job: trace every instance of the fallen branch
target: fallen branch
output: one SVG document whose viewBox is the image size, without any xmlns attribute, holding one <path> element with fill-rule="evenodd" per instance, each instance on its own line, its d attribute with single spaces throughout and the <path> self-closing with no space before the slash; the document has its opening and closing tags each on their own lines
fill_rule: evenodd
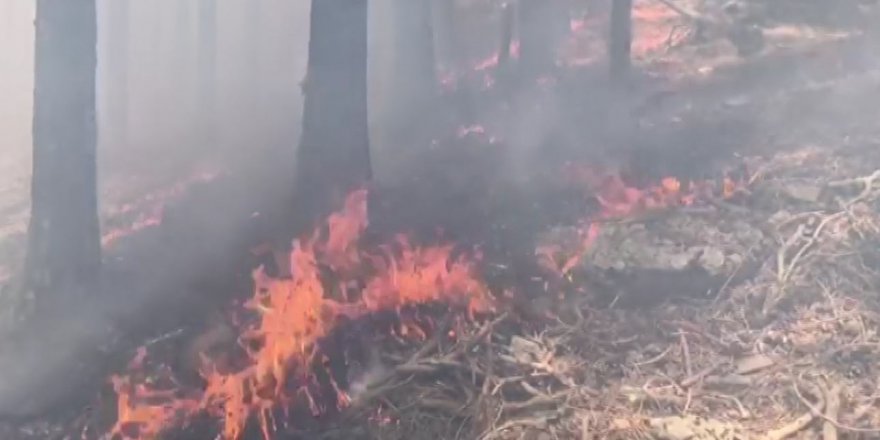
<svg viewBox="0 0 880 440">
<path fill-rule="evenodd" d="M 861 428 L 844 425 L 834 418 L 827 416 L 825 412 L 822 411 L 823 407 L 812 406 L 807 400 L 800 391 L 800 390 L 795 382 L 793 386 L 795 392 L 802 403 L 809 407 L 816 417 L 822 418 L 825 422 L 829 423 L 837 429 L 853 432 L 864 433 L 880 433 L 880 428 Z M 820 391 L 814 391 L 816 394 L 824 397 L 824 393 Z M 839 399 L 839 389 L 837 398 Z"/>
<path fill-rule="evenodd" d="M 850 206 L 867 198 L 871 193 L 874 188 L 874 184 L 880 177 L 880 170 L 876 170 L 871 175 L 829 182 L 827 185 L 828 188 L 842 188 L 852 186 L 862 186 L 862 190 L 859 195 L 845 203 L 844 206 Z"/>
<path fill-rule="evenodd" d="M 826 406 L 824 415 L 825 421 L 823 424 L 823 440 L 838 440 L 838 431 L 836 426 L 828 420 L 836 420 L 839 414 L 841 401 L 841 387 L 839 384 L 835 384 L 829 389 L 822 389 L 826 396 Z"/>
</svg>

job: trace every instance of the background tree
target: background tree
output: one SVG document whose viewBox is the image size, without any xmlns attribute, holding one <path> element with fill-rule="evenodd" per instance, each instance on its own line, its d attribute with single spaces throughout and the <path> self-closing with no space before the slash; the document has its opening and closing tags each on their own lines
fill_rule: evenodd
<svg viewBox="0 0 880 440">
<path fill-rule="evenodd" d="M 456 15 L 455 0 L 433 0 L 432 9 L 432 13 L 434 24 L 435 45 L 437 58 L 440 64 L 448 70 L 456 71 L 463 66 L 463 45 L 456 24 Z"/>
<path fill-rule="evenodd" d="M 568 13 L 565 2 L 561 0 L 520 0 L 518 11 L 518 30 L 520 46 L 520 72 L 524 80 L 531 80 L 542 74 L 550 72 L 554 69 L 558 50 L 562 41 L 569 31 L 570 27 Z"/>
<path fill-rule="evenodd" d="M 249 85 L 250 96 L 249 103 L 252 115 L 257 115 L 261 112 L 265 88 L 263 83 L 262 58 L 262 48 L 264 0 L 249 0 L 247 6 L 244 52 L 246 81 Z M 259 122 L 263 118 L 257 117 L 255 122 Z"/>
<path fill-rule="evenodd" d="M 101 120 L 107 125 L 102 128 L 102 134 L 108 135 L 107 144 L 125 147 L 129 141 L 129 73 L 130 9 L 130 0 L 106 0 L 102 3 L 106 13 L 103 25 L 107 31 L 102 33 L 102 37 L 106 59 L 102 61 L 106 78 L 103 82 L 104 87 L 106 111 Z"/>
<path fill-rule="evenodd" d="M 303 83 L 304 105 L 302 136 L 298 152 L 295 191 L 296 226 L 299 232 L 310 230 L 315 221 L 321 219 L 338 207 L 348 192 L 366 184 L 372 177 L 367 116 L 367 36 L 368 0 L 312 0 L 308 71 Z"/>
<path fill-rule="evenodd" d="M 74 300 L 79 296 L 89 292 L 97 286 L 101 257 L 99 224 L 97 210 L 96 163 L 96 121 L 95 82 L 97 29 L 95 0 L 38 0 L 36 12 L 33 145 L 32 208 L 29 230 L 29 240 L 25 274 L 28 287 L 36 294 L 38 311 L 62 299 Z"/>
<path fill-rule="evenodd" d="M 392 130 L 409 137 L 418 133 L 429 133 L 423 123 L 431 118 L 430 111 L 436 101 L 437 82 L 432 9 L 432 0 L 394 0 L 390 6 L 392 12 L 393 46 L 392 86 L 389 91 L 391 104 L 388 118 L 395 126 Z"/>
<path fill-rule="evenodd" d="M 201 121 L 199 133 L 204 146 L 212 146 L 216 140 L 216 122 L 217 118 L 216 111 L 217 87 L 217 0 L 198 0 L 197 69 L 196 77 L 197 81 L 197 106 Z"/>
<path fill-rule="evenodd" d="M 632 12 L 633 0 L 612 0 L 612 5 L 610 17 L 609 54 L 609 64 L 611 77 L 617 81 L 624 81 L 628 78 L 631 66 L 632 22 Z"/>
</svg>

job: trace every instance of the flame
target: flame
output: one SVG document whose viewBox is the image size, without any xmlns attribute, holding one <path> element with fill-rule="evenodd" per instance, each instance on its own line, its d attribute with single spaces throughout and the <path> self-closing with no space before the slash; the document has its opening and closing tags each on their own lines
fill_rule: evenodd
<svg viewBox="0 0 880 440">
<path fill-rule="evenodd" d="M 165 206 L 169 201 L 180 197 L 194 184 L 213 181 L 218 177 L 219 173 L 211 171 L 203 171 L 188 177 L 176 183 L 170 187 L 148 193 L 136 202 L 125 203 L 117 207 L 111 207 L 105 215 L 114 217 L 127 216 L 134 214 L 135 218 L 125 225 L 110 229 L 101 236 L 101 243 L 104 248 L 110 246 L 118 240 L 146 229 L 160 225 L 165 211 Z"/>
<path fill-rule="evenodd" d="M 197 414 L 206 413 L 221 422 L 223 439 L 240 440 L 250 419 L 257 422 L 264 438 L 269 440 L 277 430 L 275 416 L 289 413 L 298 402 L 304 402 L 316 416 L 326 410 L 312 394 L 315 385 L 314 366 L 329 363 L 319 344 L 338 326 L 340 316 L 355 319 L 377 312 L 392 311 L 399 313 L 407 306 L 441 302 L 466 309 L 469 317 L 494 311 L 495 303 L 485 283 L 474 275 L 474 269 L 481 259 L 480 253 L 456 255 L 453 245 L 416 246 L 403 234 L 371 253 L 359 248 L 360 238 L 367 226 L 367 191 L 361 190 L 350 194 L 341 210 L 328 217 L 326 231 L 317 230 L 309 238 L 295 241 L 290 254 L 290 278 L 270 278 L 260 268 L 253 273 L 254 294 L 242 307 L 253 316 L 252 321 L 240 325 L 239 350 L 227 354 L 232 360 L 203 356 L 201 375 L 205 383 L 202 389 L 186 390 L 174 381 L 169 369 L 161 369 L 156 380 L 146 373 L 146 349 L 141 349 L 129 367 L 129 375 L 110 378 L 118 398 L 118 419 L 110 435 L 132 440 L 155 438 L 168 429 L 185 423 Z M 568 166 L 565 174 L 571 183 L 582 186 L 588 195 L 599 202 L 600 211 L 582 221 L 574 249 L 563 251 L 557 246 L 541 246 L 535 251 L 544 267 L 562 276 L 567 275 L 592 248 L 604 222 L 657 210 L 689 205 L 715 190 L 711 182 L 686 182 L 670 176 L 642 189 L 627 185 L 619 174 L 585 166 Z M 413 320 L 401 319 L 400 336 L 420 340 L 427 338 L 426 327 Z M 745 182 L 726 175 L 720 186 L 721 197 L 732 197 Z M 350 398 L 331 377 L 337 409 L 348 405 Z M 321 278 L 321 265 L 335 270 L 333 283 Z M 349 296 L 353 283 L 364 287 Z"/>
<path fill-rule="evenodd" d="M 411 304 L 423 304 L 440 300 L 453 301 L 465 306 L 471 314 L 491 312 L 492 304 L 488 291 L 483 283 L 472 276 L 473 262 L 464 258 L 452 259 L 451 254 L 453 249 L 452 245 L 420 248 L 413 247 L 403 235 L 397 237 L 399 252 L 386 248 L 387 258 L 376 260 L 380 270 L 380 275 L 370 281 L 364 290 L 363 299 L 365 305 L 372 311 L 394 309 Z"/>
<path fill-rule="evenodd" d="M 133 377 L 115 376 L 111 377 L 111 383 L 117 395 L 117 421 L 110 433 L 110 438 L 131 439 L 152 439 L 157 437 L 171 425 L 190 416 L 198 409 L 198 401 L 187 397 L 181 398 L 173 387 L 175 382 L 169 379 L 168 369 L 162 369 L 162 379 L 170 384 L 172 388 L 160 388 L 155 384 L 159 381 L 141 377 L 139 382 Z M 146 347 L 140 347 L 129 365 L 129 371 L 143 371 L 147 356 Z"/>
<path fill-rule="evenodd" d="M 641 189 L 627 185 L 618 173 L 583 165 L 569 164 L 563 173 L 569 182 L 583 187 L 589 196 L 594 198 L 600 205 L 599 212 L 582 221 L 578 231 L 578 238 L 576 247 L 560 264 L 558 256 L 565 253 L 558 245 L 548 244 L 539 246 L 535 253 L 542 267 L 563 277 L 580 262 L 589 251 L 601 232 L 601 225 L 607 221 L 643 215 L 650 212 L 677 207 L 694 205 L 701 197 L 714 197 L 712 182 L 689 182 L 685 185 L 676 177 L 665 177 L 656 184 Z M 726 174 L 722 180 L 719 197 L 726 199 L 733 197 L 739 190 L 748 184 L 744 179 L 736 179 Z"/>
<path fill-rule="evenodd" d="M 243 306 L 256 314 L 255 322 L 243 329 L 239 342 L 245 357 L 245 366 L 239 369 L 221 368 L 218 362 L 204 357 L 201 374 L 207 386 L 198 392 L 200 399 L 172 399 L 174 393 L 157 391 L 147 383 L 131 386 L 132 378 L 113 378 L 120 409 L 114 434 L 123 433 L 123 427 L 138 426 L 138 435 L 131 439 L 151 438 L 199 412 L 204 412 L 222 421 L 222 437 L 229 440 L 240 439 L 249 420 L 253 417 L 258 422 L 264 438 L 268 440 L 277 429 L 273 414 L 279 409 L 287 413 L 298 395 L 304 398 L 316 415 L 322 410 L 310 393 L 313 360 L 319 360 L 319 341 L 333 331 L 340 316 L 356 318 L 370 313 L 437 301 L 444 301 L 466 307 L 470 314 L 493 311 L 493 304 L 487 287 L 473 275 L 473 269 L 480 256 L 454 258 L 451 245 L 415 247 L 401 234 L 377 256 L 359 250 L 357 243 L 367 224 L 366 191 L 357 191 L 349 195 L 342 210 L 327 219 L 328 232 L 323 236 L 317 232 L 308 240 L 296 240 L 291 253 L 291 278 L 281 279 L 269 278 L 260 268 L 253 273 L 255 293 Z M 366 284 L 358 300 L 343 302 L 329 298 L 319 272 L 319 262 L 339 271 L 342 287 L 358 269 L 370 263 L 375 274 Z M 338 407 L 345 406 L 350 400 L 334 381 Z M 145 352 L 141 352 L 129 368 L 136 372 L 142 369 Z M 418 338 L 426 337 L 424 331 L 408 323 L 406 332 Z M 164 399 L 161 405 L 155 405 L 150 397 L 159 392 Z"/>
</svg>

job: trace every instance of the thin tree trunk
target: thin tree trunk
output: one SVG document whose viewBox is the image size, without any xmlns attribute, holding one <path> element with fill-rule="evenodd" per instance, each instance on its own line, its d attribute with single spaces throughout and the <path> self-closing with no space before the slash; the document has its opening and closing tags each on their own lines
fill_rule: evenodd
<svg viewBox="0 0 880 440">
<path fill-rule="evenodd" d="M 515 10 L 512 4 L 508 3 L 504 3 L 502 6 L 500 42 L 498 57 L 498 65 L 499 69 L 503 69 L 507 67 L 510 58 L 513 33 L 513 27 L 515 14 Z"/>
<path fill-rule="evenodd" d="M 562 0 L 520 0 L 518 14 L 518 25 L 520 48 L 520 72 L 524 80 L 530 81 L 543 74 L 552 72 L 555 68 L 558 49 L 564 37 L 569 32 L 568 13 Z"/>
<path fill-rule="evenodd" d="M 262 69 L 262 31 L 264 22 L 263 17 L 264 9 L 263 0 L 249 0 L 247 8 L 247 22 L 245 51 L 245 55 L 247 75 L 246 79 L 251 86 L 252 104 L 255 110 L 259 110 L 261 106 L 263 86 Z"/>
<path fill-rule="evenodd" d="M 391 108 L 389 119 L 395 126 L 392 131 L 404 136 L 405 141 L 426 135 L 429 131 L 426 125 L 431 119 L 431 110 L 436 103 L 437 81 L 431 0 L 395 0 L 391 6 L 393 12 L 392 31 L 394 44 L 392 73 L 394 87 L 390 89 Z"/>
<path fill-rule="evenodd" d="M 437 58 L 446 69 L 452 71 L 457 71 L 464 66 L 463 54 L 461 42 L 455 20 L 455 0 L 433 0 L 432 10 L 435 26 L 435 46 Z"/>
<path fill-rule="evenodd" d="M 109 135 L 109 145 L 126 147 L 129 141 L 129 84 L 128 65 L 130 33 L 130 0 L 105 0 L 105 4 L 108 12 L 106 21 L 108 25 L 106 39 L 106 50 L 107 96 L 106 100 L 107 108 L 105 121 L 107 126 L 103 131 Z"/>
<path fill-rule="evenodd" d="M 29 229 L 29 245 L 26 266 L 26 281 L 36 297 L 38 310 L 93 291 L 97 286 L 101 258 L 99 221 L 97 213 L 95 83 L 97 31 L 95 0 L 38 0 L 36 16 L 33 140 L 32 211 Z"/>
<path fill-rule="evenodd" d="M 312 0 L 308 72 L 303 88 L 305 94 L 302 136 L 297 156 L 297 177 L 295 187 L 296 232 L 308 231 L 318 221 L 340 206 L 343 197 L 349 192 L 365 185 L 372 178 L 367 119 L 367 0 Z"/>
<path fill-rule="evenodd" d="M 632 12 L 633 0 L 613 0 L 611 11 L 610 22 L 609 49 L 609 65 L 611 78 L 617 82 L 625 82 L 628 78 L 630 73 L 631 65 L 632 23 Z"/>
<path fill-rule="evenodd" d="M 200 130 L 200 137 L 204 146 L 211 146 L 216 142 L 217 118 L 216 111 L 217 87 L 217 0 L 198 0 L 198 15 L 197 82 L 197 106 L 199 115 L 201 119 Z"/>
<path fill-rule="evenodd" d="M 189 77 L 191 66 L 190 61 L 192 57 L 193 39 L 194 35 L 192 25 L 193 21 L 192 10 L 192 4 L 186 1 L 179 1 L 173 9 L 174 16 L 173 27 L 173 42 L 172 53 L 173 73 L 180 76 L 176 79 L 181 86 L 186 88 L 189 84 Z"/>
</svg>

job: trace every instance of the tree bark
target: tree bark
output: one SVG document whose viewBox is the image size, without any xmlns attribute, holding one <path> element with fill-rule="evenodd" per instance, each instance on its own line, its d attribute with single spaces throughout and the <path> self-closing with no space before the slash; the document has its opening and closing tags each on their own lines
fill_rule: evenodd
<svg viewBox="0 0 880 440">
<path fill-rule="evenodd" d="M 29 244 L 26 265 L 26 283 L 37 299 L 37 310 L 90 293 L 97 287 L 101 260 L 100 233 L 97 209 L 96 160 L 96 91 L 95 86 L 97 30 L 95 0 L 38 0 L 36 14 L 33 143 L 32 209 L 29 227 Z"/>
<path fill-rule="evenodd" d="M 108 144 L 125 148 L 129 141 L 129 84 L 128 75 L 129 65 L 128 60 L 129 52 L 130 0 L 105 0 L 104 4 L 107 9 L 107 26 L 105 51 L 107 58 L 105 71 L 107 76 L 106 89 L 106 114 L 102 119 L 107 125 L 102 131 L 108 135 Z"/>
<path fill-rule="evenodd" d="M 625 82 L 628 78 L 630 73 L 631 65 L 632 23 L 632 12 L 633 0 L 612 0 L 613 2 L 611 10 L 609 44 L 609 65 L 611 78 L 616 82 Z"/>
<path fill-rule="evenodd" d="M 216 67 L 217 51 L 217 0 L 198 0 L 197 71 L 197 105 L 201 122 L 199 131 L 202 143 L 206 146 L 213 145 L 216 140 L 217 121 L 216 110 L 217 88 L 217 71 Z"/>
<path fill-rule="evenodd" d="M 554 70 L 556 64 L 557 52 L 562 41 L 569 31 L 568 12 L 563 1 L 559 0 L 520 0 L 518 14 L 518 30 L 520 46 L 520 52 L 519 69 L 524 80 L 529 81 Z"/>
<path fill-rule="evenodd" d="M 294 223 L 296 233 L 309 232 L 314 225 L 340 206 L 347 193 L 364 185 L 372 178 L 367 118 L 367 0 L 312 0 L 308 71 L 303 85 L 304 99 L 303 129 L 298 152 L 294 207 L 297 213 Z"/>
</svg>

